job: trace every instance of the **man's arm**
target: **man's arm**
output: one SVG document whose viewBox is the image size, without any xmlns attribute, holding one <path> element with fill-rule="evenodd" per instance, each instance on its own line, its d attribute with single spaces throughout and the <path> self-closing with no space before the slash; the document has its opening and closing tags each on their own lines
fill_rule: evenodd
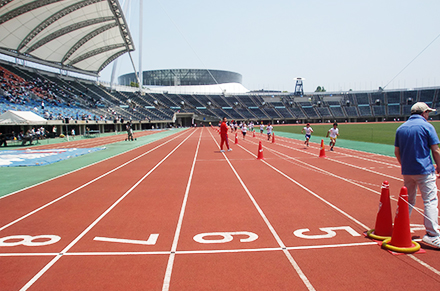
<svg viewBox="0 0 440 291">
<path fill-rule="evenodd" d="M 401 163 L 400 151 L 399 147 L 395 147 L 394 153 L 399 163 L 400 165 Z"/>
<path fill-rule="evenodd" d="M 436 145 L 431 145 L 431 147 L 432 155 L 436 165 L 436 170 L 437 174 L 439 174 L 440 168 L 440 149 L 438 145 L 439 144 L 434 144 Z M 438 176 L 439 177 L 440 179 L 440 176 Z"/>
</svg>

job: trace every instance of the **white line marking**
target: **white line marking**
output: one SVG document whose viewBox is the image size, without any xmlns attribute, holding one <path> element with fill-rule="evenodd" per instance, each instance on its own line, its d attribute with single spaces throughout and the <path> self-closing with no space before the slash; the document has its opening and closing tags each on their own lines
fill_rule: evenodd
<svg viewBox="0 0 440 291">
<path fill-rule="evenodd" d="M 55 256 L 59 255 L 70 256 L 114 256 L 116 255 L 121 256 L 144 255 L 169 255 L 172 253 L 169 251 L 151 251 L 149 252 L 74 252 L 62 254 L 58 253 L 8 253 L 0 254 L 0 257 L 14 257 L 37 256 Z M 209 250 L 180 251 L 176 251 L 175 254 L 183 254 L 208 254 L 231 253 L 254 252 L 264 252 L 281 251 L 284 249 L 280 247 L 274 248 L 267 248 L 245 249 L 231 249 Z M 377 246 L 377 243 L 369 241 L 370 242 L 338 244 L 322 245 L 300 246 L 290 247 L 286 247 L 287 250 L 300 250 L 315 249 L 338 248 L 348 247 L 365 246 L 370 246 L 372 245 Z"/>
<path fill-rule="evenodd" d="M 199 138 L 194 156 L 193 162 L 191 168 L 182 204 L 176 229 L 172 244 L 171 251 L 168 262 L 164 278 L 162 290 L 164 291 L 169 290 L 172 271 L 174 263 L 175 255 L 177 248 L 178 242 L 180 235 L 184 215 L 188 198 L 195 166 L 196 160 L 198 155 L 201 139 L 202 134 L 203 130 L 200 130 Z"/>
<path fill-rule="evenodd" d="M 312 168 L 323 173 L 324 174 L 329 175 L 355 185 L 359 187 L 367 190 L 376 194 L 381 195 L 381 192 L 374 190 L 355 182 L 350 179 L 345 178 L 341 176 L 334 174 L 328 171 L 309 164 L 296 158 L 291 157 L 286 154 L 283 153 L 271 148 L 265 148 L 269 151 L 285 157 L 288 159 L 293 160 L 306 166 L 308 166 L 305 168 Z M 414 207 L 414 208 L 417 212 L 423 216 L 422 209 L 418 207 Z M 252 153 L 240 145 L 238 145 L 242 148 L 252 155 L 254 155 Z M 390 199 L 394 201 L 398 201 L 398 198 L 390 197 Z M 306 152 L 306 153 L 311 154 L 311 153 Z M 252 143 L 255 144 L 257 143 Z M 286 147 L 289 148 L 291 147 Z M 337 160 L 332 160 L 335 161 Z M 394 178 L 397 179 L 399 178 Z"/>
<path fill-rule="evenodd" d="M 314 196 L 329 206 L 342 214 L 365 229 L 366 230 L 368 230 L 372 228 L 370 228 L 353 217 L 347 213 L 337 207 L 306 187 L 295 180 L 280 170 L 270 164 L 264 160 L 261 160 L 261 161 L 274 170 L 298 186 Z M 239 145 L 241 148 L 253 156 L 256 157 L 256 155 L 255 155 L 245 148 L 240 145 Z"/>
<path fill-rule="evenodd" d="M 387 165 L 387 166 L 400 168 L 400 165 L 382 161 L 378 160 L 373 160 L 369 158 L 362 157 L 358 155 L 354 155 L 338 151 L 337 154 L 342 155 L 348 157 L 364 160 L 371 162 Z M 342 149 L 349 151 L 353 151 L 358 152 L 362 154 L 369 153 L 367 154 L 375 155 L 381 157 L 386 157 L 395 160 L 395 158 L 388 156 L 380 154 L 375 153 L 363 152 L 358 150 L 338 147 Z M 285 137 L 284 136 L 279 139 L 283 141 L 284 142 L 291 143 L 295 145 L 301 146 L 304 145 L 299 142 L 295 143 L 288 140 L 292 140 L 297 141 L 296 139 Z M 313 146 L 309 148 L 313 149 L 320 149 L 320 145 L 318 143 L 319 147 L 315 147 Z M 302 152 L 306 153 L 306 151 L 301 151 Z M 288 141 L 285 140 L 287 139 Z"/>
<path fill-rule="evenodd" d="M 94 240 L 97 241 L 107 242 L 122 243 L 132 244 L 147 245 L 155 245 L 159 236 L 159 234 L 150 234 L 148 240 L 139 240 L 125 239 L 115 238 L 99 237 L 95 237 Z"/>
<path fill-rule="evenodd" d="M 366 230 L 371 229 L 358 221 L 335 206 L 334 206 L 320 197 L 316 194 L 301 185 L 297 182 L 266 162 L 266 161 L 262 160 L 262 162 L 263 162 L 296 184 L 305 189 L 310 193 L 316 197 L 337 210 L 362 226 L 363 225 Z M 412 259 L 413 259 L 421 264 L 438 275 L 440 275 L 440 272 L 432 267 L 426 263 L 417 258 L 412 255 L 410 255 Z M 243 147 L 244 146 L 239 145 L 241 148 L 253 156 L 256 157 L 256 155 L 252 154 L 250 151 Z M 269 150 L 277 152 L 276 150 L 270 149 Z M 348 182 L 356 184 L 356 183 L 349 181 Z M 363 187 L 364 188 L 373 191 L 373 190 Z M 288 157 L 295 160 L 297 160 L 294 158 Z M 338 178 L 339 176 L 334 175 Z M 419 241 L 421 240 L 417 240 L 415 241 Z M 292 248 L 288 248 L 289 250 Z"/>
<path fill-rule="evenodd" d="M 293 267 L 307 288 L 311 291 L 315 290 L 315 289 L 294 259 L 277 233 L 252 195 L 231 163 L 224 152 L 222 153 L 226 160 L 232 170 L 245 191 L 259 213 L 265 222 L 267 226 L 279 245 L 283 250 L 282 250 Z M 215 143 L 219 146 L 219 145 L 210 132 L 209 132 L 211 136 Z"/>
<path fill-rule="evenodd" d="M 440 275 L 440 271 L 439 271 L 426 263 L 423 261 L 419 259 L 412 254 L 407 255 L 412 259 L 414 260 L 423 266 L 427 268 L 431 271 L 438 275 Z"/>
<path fill-rule="evenodd" d="M 182 134 L 175 137 L 163 143 L 131 160 L 130 160 L 119 166 L 86 183 L 67 193 L 38 208 L 19 218 L 1 227 L 0 226 L 0 231 L 1 231 L 26 218 L 53 204 L 72 194 L 85 187 L 112 173 L 127 165 L 140 158 L 150 153 L 166 144 L 179 137 L 184 134 L 182 132 Z"/>
<path fill-rule="evenodd" d="M 158 163 L 146 174 L 127 191 L 103 213 L 91 224 L 76 238 L 66 247 L 61 252 L 61 254 L 67 253 L 70 248 L 71 248 L 83 237 L 101 220 L 114 208 L 129 194 L 144 180 L 157 168 L 170 156 L 190 137 L 191 137 L 194 132 L 193 132 L 181 142 L 169 153 Z M 62 255 L 58 255 L 50 262 L 31 279 L 21 290 L 26 290 L 30 287 L 59 259 Z"/>
<path fill-rule="evenodd" d="M 403 181 L 403 179 L 383 173 L 377 172 L 364 167 L 357 166 L 346 162 L 339 161 L 339 160 L 327 157 L 326 159 L 334 162 L 338 163 L 355 168 L 366 171 L 382 176 L 386 177 L 400 181 Z M 277 144 L 279 145 L 286 148 L 295 150 L 296 151 L 310 155 L 315 155 L 312 153 L 307 151 L 303 151 L 286 145 L 281 144 Z"/>
</svg>

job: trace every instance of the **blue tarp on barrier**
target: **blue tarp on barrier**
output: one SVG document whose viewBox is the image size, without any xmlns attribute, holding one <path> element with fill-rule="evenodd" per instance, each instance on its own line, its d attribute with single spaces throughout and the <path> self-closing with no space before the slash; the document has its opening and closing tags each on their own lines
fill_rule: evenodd
<svg viewBox="0 0 440 291">
<path fill-rule="evenodd" d="M 30 149 L 24 150 L 8 150 L 0 151 L 0 167 L 7 167 L 30 166 L 38 166 L 50 164 L 56 162 L 74 157 L 80 156 L 88 153 L 96 151 L 105 149 L 105 147 L 100 148 L 79 148 L 57 149 L 35 150 Z"/>
</svg>

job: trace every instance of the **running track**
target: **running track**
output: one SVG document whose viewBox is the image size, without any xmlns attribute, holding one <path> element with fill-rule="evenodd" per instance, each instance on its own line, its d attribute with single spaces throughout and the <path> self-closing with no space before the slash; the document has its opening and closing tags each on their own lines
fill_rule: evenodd
<svg viewBox="0 0 440 291">
<path fill-rule="evenodd" d="M 235 145 L 230 135 L 233 152 L 220 153 L 218 132 L 207 128 L 187 130 L 0 199 L 0 290 L 391 290 L 440 289 L 440 252 L 423 245 L 424 253 L 409 255 L 392 255 L 361 234 L 374 226 L 380 194 L 380 185 L 385 180 L 389 181 L 394 216 L 399 190 L 403 183 L 399 167 L 394 158 L 339 148 L 334 152 L 326 152 L 327 158 L 318 158 L 319 148 L 317 143 L 305 148 L 302 142 L 280 137 L 273 144 L 258 135 L 254 138 L 249 136 Z M 411 220 L 415 238 L 423 237 L 423 216 L 414 210 Z M 259 140 L 264 146 L 264 160 L 256 160 Z M 419 197 L 417 208 L 423 208 Z"/>
</svg>

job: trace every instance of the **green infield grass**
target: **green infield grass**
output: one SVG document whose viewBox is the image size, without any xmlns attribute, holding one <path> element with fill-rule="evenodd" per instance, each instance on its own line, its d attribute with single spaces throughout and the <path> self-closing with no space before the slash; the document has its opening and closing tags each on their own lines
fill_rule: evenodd
<svg viewBox="0 0 440 291">
<path fill-rule="evenodd" d="M 372 123 L 365 122 L 367 123 L 338 123 L 340 138 L 341 139 L 373 143 L 394 145 L 395 134 L 396 130 L 403 122 L 394 122 Z M 299 125 L 283 126 L 274 126 L 274 132 L 283 132 L 300 134 L 305 124 L 297 124 Z M 330 122 L 325 124 L 310 124 L 314 131 L 312 135 L 324 137 L 329 129 L 333 126 Z M 440 122 L 436 121 L 437 122 L 430 122 L 436 129 L 438 133 L 440 129 Z"/>
</svg>

